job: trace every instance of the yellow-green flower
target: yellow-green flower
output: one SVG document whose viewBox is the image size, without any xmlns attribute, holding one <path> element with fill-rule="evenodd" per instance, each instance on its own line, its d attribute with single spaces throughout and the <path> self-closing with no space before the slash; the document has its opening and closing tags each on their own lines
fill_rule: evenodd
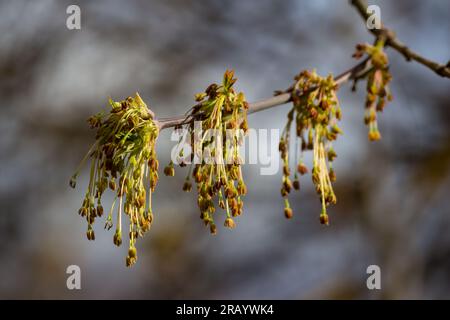
<svg viewBox="0 0 450 320">
<path fill-rule="evenodd" d="M 153 220 L 153 215 L 151 205 L 151 196 L 158 180 L 158 162 L 156 158 L 155 145 L 159 130 L 153 119 L 153 115 L 137 92 L 135 97 L 130 97 L 120 102 L 109 101 L 111 108 L 107 115 L 100 113 L 89 118 L 88 121 L 92 128 L 96 129 L 96 141 L 82 161 L 78 170 L 71 178 L 70 185 L 75 187 L 77 177 L 82 164 L 89 158 L 91 159 L 90 176 L 89 182 L 82 205 L 79 211 L 80 215 L 86 218 L 88 225 L 87 238 L 94 241 L 95 237 L 92 227 L 95 220 L 103 215 L 103 208 L 101 201 L 104 192 L 109 188 L 115 195 L 113 202 L 105 223 L 105 229 L 111 229 L 114 224 L 114 210 L 116 210 L 115 224 L 116 228 L 113 239 L 114 244 L 118 246 L 122 245 L 122 219 L 125 215 L 129 221 L 129 235 L 130 251 L 125 265 L 130 266 L 135 263 L 137 258 L 135 246 L 137 238 L 142 236 L 149 228 Z"/>
<path fill-rule="evenodd" d="M 313 150 L 313 157 L 312 180 L 320 197 L 322 205 L 321 221 L 325 221 L 326 209 L 328 205 L 337 202 L 331 183 L 336 178 L 332 166 L 332 162 L 337 156 L 331 144 L 342 132 L 337 123 L 341 116 L 341 111 L 336 94 L 337 87 L 331 75 L 324 78 L 319 76 L 314 72 L 304 71 L 295 77 L 295 84 L 290 88 L 293 106 L 288 115 L 288 120 L 279 143 L 279 149 L 283 163 L 283 173 L 281 194 L 285 199 L 285 217 L 292 218 L 292 211 L 287 197 L 293 188 L 299 191 L 300 187 L 298 174 L 303 175 L 308 174 L 308 169 L 303 161 L 303 152 L 309 150 Z M 290 177 L 291 172 L 289 156 L 292 151 L 294 152 L 296 166 L 293 183 Z M 294 146 L 292 146 L 291 131 L 293 122 L 295 126 Z M 328 215 L 326 221 L 328 225 Z"/>
<path fill-rule="evenodd" d="M 243 179 L 241 167 L 241 159 L 239 149 L 243 137 L 248 130 L 247 115 L 248 104 L 243 93 L 238 93 L 234 90 L 233 86 L 236 81 L 233 71 L 227 70 L 224 75 L 222 85 L 212 84 L 202 93 L 195 95 L 196 103 L 188 117 L 197 121 L 201 121 L 202 136 L 199 140 L 193 139 L 189 141 L 192 150 L 201 150 L 204 156 L 209 156 L 209 160 L 205 157 L 198 163 L 193 163 L 190 168 L 183 187 L 185 191 L 191 191 L 191 173 L 197 185 L 198 196 L 197 200 L 201 213 L 201 218 L 210 228 L 211 234 L 216 234 L 217 230 L 214 220 L 215 207 L 214 199 L 218 200 L 219 207 L 226 210 L 225 227 L 234 228 L 235 222 L 230 218 L 242 215 L 243 203 L 242 196 L 246 194 L 247 189 Z M 185 126 L 192 138 L 196 135 L 194 123 L 190 123 Z M 164 171 L 169 176 L 173 175 L 173 164 L 171 161 Z M 207 135 L 212 129 L 216 135 Z"/>
</svg>

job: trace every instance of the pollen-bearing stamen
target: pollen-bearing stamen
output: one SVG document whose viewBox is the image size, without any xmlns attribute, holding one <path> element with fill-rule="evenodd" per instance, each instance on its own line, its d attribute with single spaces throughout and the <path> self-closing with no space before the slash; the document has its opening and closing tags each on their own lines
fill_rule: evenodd
<svg viewBox="0 0 450 320">
<path fill-rule="evenodd" d="M 79 212 L 88 222 L 87 238 L 91 241 L 95 239 L 93 227 L 95 220 L 103 215 L 104 210 L 101 201 L 103 194 L 108 188 L 114 193 L 115 197 L 105 223 L 105 229 L 110 230 L 114 224 L 114 209 L 117 213 L 115 222 L 116 226 L 112 242 L 117 246 L 121 246 L 123 233 L 122 222 L 124 215 L 129 221 L 129 252 L 125 262 L 127 266 L 133 265 L 137 259 L 135 244 L 138 237 L 142 237 L 144 233 L 148 231 L 153 220 L 153 214 L 151 206 L 151 195 L 155 188 L 158 178 L 158 161 L 156 157 L 155 144 L 160 130 L 153 119 L 153 115 L 137 93 L 134 98 L 130 97 L 123 101 L 119 102 L 110 101 L 111 109 L 108 115 L 100 113 L 87 119 L 91 127 L 97 130 L 96 141 L 80 164 L 80 168 L 87 159 L 91 158 L 90 178 L 86 194 Z M 70 186 L 75 187 L 79 168 L 70 181 Z"/>
<path fill-rule="evenodd" d="M 352 56 L 358 59 L 366 55 L 368 56 L 372 67 L 365 76 L 367 79 L 367 95 L 366 97 L 364 123 L 369 127 L 368 137 L 370 141 L 376 141 L 382 138 L 378 128 L 377 117 L 377 112 L 382 112 L 386 104 L 386 101 L 392 101 L 392 95 L 388 85 L 392 78 L 388 67 L 389 63 L 388 58 L 384 51 L 384 40 L 378 39 L 374 45 L 366 44 L 358 44 L 356 47 L 356 51 Z"/>
<path fill-rule="evenodd" d="M 198 196 L 197 201 L 200 211 L 200 217 L 213 235 L 217 233 L 217 229 L 214 217 L 216 211 L 215 200 L 220 208 L 226 211 L 225 227 L 232 229 L 236 224 L 233 218 L 242 214 L 244 202 L 242 198 L 248 191 L 244 181 L 241 168 L 242 161 L 239 149 L 243 139 L 248 130 L 247 115 L 248 104 L 243 93 L 238 93 L 234 90 L 233 86 L 236 81 L 233 71 L 227 70 L 224 75 L 222 85 L 212 84 L 203 92 L 195 95 L 196 104 L 192 109 L 188 117 L 197 121 L 184 125 L 190 138 L 186 141 L 192 151 L 191 160 L 201 154 L 196 163 L 192 162 L 183 186 L 183 191 L 190 191 L 192 187 L 191 176 L 196 184 Z M 169 176 L 175 175 L 172 160 L 163 172 Z M 196 128 L 195 123 L 201 123 L 200 128 Z M 180 151 L 179 158 L 183 158 L 184 154 Z M 184 166 L 184 162 L 180 162 L 180 166 Z"/>
<path fill-rule="evenodd" d="M 283 165 L 283 173 L 281 194 L 284 199 L 285 206 L 284 213 L 286 218 L 290 219 L 293 215 L 288 196 L 292 189 L 299 190 L 300 186 L 299 176 L 305 175 L 309 171 L 303 160 L 303 153 L 308 150 L 313 150 L 312 180 L 320 197 L 322 205 L 320 220 L 322 224 L 328 224 L 328 217 L 326 209 L 328 205 L 336 203 L 336 198 L 331 184 L 336 178 L 331 162 L 337 157 L 331 143 L 342 133 L 336 122 L 341 119 L 341 111 L 336 94 L 337 87 L 331 75 L 325 78 L 319 76 L 314 72 L 304 71 L 295 77 L 295 83 L 290 89 L 293 105 L 287 116 L 288 120 L 280 138 L 279 149 Z M 291 174 L 290 163 L 292 125 L 295 121 L 294 151 L 295 161 L 294 180 L 290 179 Z"/>
</svg>

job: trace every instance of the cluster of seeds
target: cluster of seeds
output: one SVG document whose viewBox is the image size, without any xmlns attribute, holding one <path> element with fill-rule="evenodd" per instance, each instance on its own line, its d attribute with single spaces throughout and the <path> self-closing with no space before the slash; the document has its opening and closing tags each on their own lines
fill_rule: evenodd
<svg viewBox="0 0 450 320">
<path fill-rule="evenodd" d="M 392 98 L 388 85 L 392 78 L 388 68 L 388 58 L 383 50 L 384 46 L 384 41 L 378 40 L 374 46 L 367 44 L 358 44 L 356 47 L 356 51 L 352 57 L 359 58 L 366 54 L 368 55 L 372 66 L 367 75 L 367 91 L 365 115 L 364 120 L 365 124 L 369 126 L 369 130 L 368 137 L 370 141 L 375 141 L 381 138 L 377 123 L 377 112 L 383 111 L 387 100 L 391 102 Z"/>
<path fill-rule="evenodd" d="M 247 116 L 248 104 L 245 100 L 243 93 L 236 93 L 232 86 L 236 82 L 233 71 L 227 70 L 224 75 L 222 85 L 212 84 L 203 92 L 195 96 L 197 103 L 190 112 L 189 118 L 196 121 L 185 125 L 189 138 L 186 142 L 192 151 L 190 155 L 191 165 L 183 186 L 184 191 L 192 190 L 191 175 L 196 184 L 198 195 L 198 204 L 201 214 L 201 218 L 212 234 L 217 234 L 217 228 L 214 220 L 215 206 L 215 199 L 218 206 L 226 211 L 225 227 L 234 228 L 235 224 L 233 218 L 242 214 L 244 201 L 240 198 L 247 193 L 247 188 L 244 182 L 241 167 L 242 161 L 239 148 L 248 129 Z M 164 170 L 165 175 L 174 176 L 174 164 L 172 160 Z M 178 159 L 187 158 L 181 150 Z M 187 161 L 177 161 L 181 166 L 185 166 Z"/>
<path fill-rule="evenodd" d="M 87 237 L 90 241 L 95 239 L 93 224 L 95 220 L 103 215 L 104 211 L 101 201 L 102 196 L 109 187 L 115 195 L 110 211 L 106 218 L 105 229 L 111 229 L 113 225 L 113 216 L 115 205 L 117 212 L 113 242 L 119 247 L 122 243 L 122 211 L 129 219 L 129 247 L 126 265 L 131 266 L 136 262 L 137 256 L 135 244 L 138 237 L 142 237 L 145 232 L 149 230 L 153 220 L 153 215 L 151 207 L 151 195 L 154 190 L 158 180 L 158 162 L 155 151 L 155 144 L 159 130 L 153 119 L 153 115 L 137 93 L 134 98 L 130 97 L 123 101 L 119 102 L 110 101 L 111 109 L 108 115 L 100 113 L 89 118 L 88 122 L 92 128 L 96 129 L 96 141 L 82 161 L 77 171 L 72 177 L 70 184 L 74 189 L 79 170 L 87 159 L 91 157 L 90 179 L 82 206 L 79 210 L 79 214 L 87 220 Z"/>
<path fill-rule="evenodd" d="M 312 180 L 321 199 L 322 209 L 320 216 L 320 222 L 327 225 L 329 221 L 326 208 L 329 204 L 336 204 L 336 198 L 331 183 L 337 179 L 331 163 L 337 156 L 331 144 L 342 132 L 336 122 L 341 119 L 341 111 L 336 94 L 337 87 L 331 75 L 325 78 L 318 76 L 315 71 L 304 71 L 295 77 L 295 84 L 289 89 L 293 103 L 293 107 L 288 114 L 288 120 L 281 137 L 279 147 L 283 165 L 283 173 L 281 194 L 285 201 L 284 215 L 289 219 L 293 214 L 288 199 L 288 195 L 292 189 L 300 190 L 299 174 L 303 175 L 307 173 L 308 169 L 303 160 L 303 152 L 307 150 L 313 150 L 313 159 Z M 291 128 L 294 121 L 296 126 L 295 135 L 295 166 L 294 180 L 291 182 L 291 176 L 289 156 L 291 145 Z"/>
</svg>

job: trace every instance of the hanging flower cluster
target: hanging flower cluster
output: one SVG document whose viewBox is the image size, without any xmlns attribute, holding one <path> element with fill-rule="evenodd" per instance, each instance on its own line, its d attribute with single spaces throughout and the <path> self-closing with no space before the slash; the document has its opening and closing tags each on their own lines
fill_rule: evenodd
<svg viewBox="0 0 450 320">
<path fill-rule="evenodd" d="M 104 212 L 101 200 L 105 191 L 110 188 L 115 196 L 105 223 L 105 230 L 116 226 L 112 242 L 119 247 L 122 243 L 122 219 L 124 214 L 129 219 L 129 244 L 126 266 L 130 266 L 137 262 L 136 240 L 150 229 L 153 219 L 151 196 L 155 189 L 158 179 L 158 162 L 154 146 L 162 123 L 157 121 L 137 92 L 135 96 L 120 102 L 110 100 L 111 110 L 107 115 L 100 113 L 87 119 L 92 129 L 96 129 L 96 140 L 69 182 L 74 189 L 79 171 L 87 159 L 91 158 L 90 179 L 79 214 L 87 220 L 87 240 L 95 240 L 93 225 L 96 219 L 103 216 Z M 242 198 L 247 192 L 241 169 L 242 160 L 239 149 L 248 130 L 247 114 L 249 107 L 242 92 L 236 92 L 233 87 L 236 81 L 233 71 L 226 70 L 221 84 L 212 84 L 203 92 L 195 95 L 196 104 L 176 126 L 176 130 L 184 128 L 187 133 L 180 139 L 176 156 L 164 169 L 164 175 L 175 176 L 175 162 L 182 167 L 191 164 L 182 189 L 187 192 L 192 190 L 192 179 L 196 183 L 197 199 L 201 218 L 212 234 L 217 234 L 214 212 L 217 206 L 226 211 L 224 226 L 231 229 L 236 226 L 233 218 L 242 214 L 244 202 Z M 289 219 L 294 215 L 288 197 L 292 189 L 300 190 L 299 176 L 307 174 L 309 170 L 303 159 L 304 151 L 313 150 L 312 180 L 322 205 L 319 219 L 322 224 L 329 225 L 327 207 L 337 201 L 332 184 L 337 179 L 332 164 L 337 155 L 331 144 L 342 132 L 338 125 L 341 115 L 341 110 L 336 93 L 338 86 L 332 76 L 321 77 L 314 71 L 303 71 L 295 77 L 295 82 L 287 91 L 274 93 L 289 93 L 294 104 L 288 115 L 279 145 L 283 168 L 281 194 L 284 199 L 284 216 Z M 383 50 L 384 40 L 379 38 L 375 45 L 363 44 L 357 45 L 354 57 L 359 58 L 367 54 L 371 69 L 353 79 L 367 78 L 366 110 L 364 119 L 369 128 L 368 138 L 372 141 L 381 139 L 377 123 L 377 115 L 392 98 L 388 85 L 391 79 L 388 67 L 388 59 Z M 291 150 L 294 146 L 295 170 L 291 176 Z M 189 155 L 185 155 L 186 145 L 190 150 Z M 291 134 L 296 134 L 292 142 Z"/>
<path fill-rule="evenodd" d="M 93 225 L 96 219 L 102 217 L 104 211 L 101 201 L 102 196 L 108 188 L 114 192 L 115 197 L 110 210 L 106 218 L 105 229 L 111 229 L 113 225 L 113 216 L 116 203 L 117 214 L 115 224 L 114 244 L 118 246 L 122 245 L 122 217 L 124 213 L 129 221 L 129 247 L 125 265 L 130 266 L 136 262 L 137 256 L 135 244 L 138 237 L 142 237 L 145 232 L 149 230 L 153 220 L 153 215 L 151 207 L 151 195 L 154 190 L 158 180 L 158 161 L 156 157 L 155 144 L 159 130 L 153 119 L 153 115 L 137 92 L 134 98 L 130 97 L 123 101 L 119 102 L 110 101 L 111 109 L 108 115 L 100 113 L 89 118 L 90 127 L 97 130 L 96 141 L 80 164 L 79 168 L 70 181 L 70 185 L 75 188 L 76 181 L 80 168 L 87 159 L 91 158 L 90 178 L 86 193 L 79 214 L 87 220 L 87 237 L 90 241 L 95 239 Z"/>
<path fill-rule="evenodd" d="M 192 162 L 183 187 L 184 192 L 192 189 L 191 175 L 196 184 L 198 196 L 197 202 L 201 213 L 201 218 L 212 234 L 217 234 L 217 229 L 214 218 L 216 198 L 218 206 L 226 211 L 225 227 L 234 228 L 235 224 L 233 218 L 242 214 L 244 202 L 241 197 L 246 194 L 247 189 L 243 179 L 241 168 L 242 161 L 239 148 L 248 129 L 247 116 L 248 103 L 246 101 L 243 93 L 236 93 L 233 86 L 236 81 L 233 71 L 227 70 L 224 75 L 222 85 L 212 84 L 203 92 L 194 96 L 197 103 L 192 109 L 188 117 L 196 121 L 185 125 L 190 139 L 186 141 L 192 151 L 190 159 Z M 174 176 L 174 164 L 172 160 L 164 170 L 165 175 Z M 178 155 L 180 159 L 185 158 L 183 148 Z M 182 166 L 187 165 L 183 159 L 177 162 Z M 202 123 L 199 128 L 197 123 Z"/>
<path fill-rule="evenodd" d="M 392 78 L 388 68 L 388 58 L 383 49 L 384 47 L 384 40 L 378 40 L 374 46 L 367 44 L 358 44 L 356 47 L 356 51 L 352 56 L 358 59 L 367 54 L 369 57 L 372 67 L 368 72 L 367 77 L 367 88 L 366 107 L 364 120 L 365 124 L 369 126 L 369 130 L 368 137 L 370 141 L 375 141 L 381 138 L 377 123 L 377 112 L 383 111 L 387 100 L 392 101 L 392 96 L 388 85 Z"/>
<path fill-rule="evenodd" d="M 336 94 L 337 87 L 331 75 L 325 78 L 318 76 L 315 71 L 304 71 L 295 77 L 295 83 L 290 89 L 293 107 L 288 114 L 288 120 L 281 137 L 279 147 L 283 165 L 283 173 L 281 194 L 285 201 L 284 213 L 287 219 L 292 217 L 293 213 L 288 200 L 288 195 L 292 189 L 300 190 L 299 175 L 304 175 L 309 171 L 303 160 L 303 152 L 307 150 L 313 150 L 313 159 L 312 180 L 321 199 L 322 209 L 320 216 L 320 223 L 328 225 L 329 220 L 326 209 L 328 205 L 336 203 L 336 198 L 331 183 L 337 179 L 331 163 L 337 156 L 331 144 L 342 132 L 336 122 L 341 119 L 341 111 Z M 291 145 L 291 126 L 295 122 L 295 167 L 294 179 L 292 182 L 289 157 Z"/>
</svg>

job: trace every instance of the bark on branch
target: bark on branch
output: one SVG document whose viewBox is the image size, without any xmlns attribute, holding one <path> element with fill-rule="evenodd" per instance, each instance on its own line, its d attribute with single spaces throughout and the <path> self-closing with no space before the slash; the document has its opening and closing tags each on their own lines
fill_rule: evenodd
<svg viewBox="0 0 450 320">
<path fill-rule="evenodd" d="M 424 57 L 413 51 L 407 46 L 398 39 L 393 31 L 387 28 L 382 25 L 380 29 L 367 29 L 377 37 L 385 37 L 386 45 L 389 46 L 403 55 L 406 60 L 409 61 L 413 60 L 427 67 L 433 71 L 440 76 L 450 78 L 450 61 L 445 65 L 435 62 Z M 367 5 L 364 0 L 351 0 L 350 2 L 356 9 L 365 22 L 370 16 L 367 12 Z"/>
<path fill-rule="evenodd" d="M 410 49 L 398 39 L 393 31 L 383 26 L 379 29 L 374 29 L 368 30 L 378 38 L 384 38 L 386 45 L 394 49 L 403 55 L 407 61 L 413 60 L 427 67 L 432 70 L 440 76 L 450 78 L 450 61 L 445 65 L 440 64 L 430 60 L 416 53 Z M 257 112 L 280 105 L 282 105 L 291 101 L 291 95 L 289 91 L 282 94 L 249 104 L 248 114 Z M 352 79 L 356 79 L 369 69 L 369 58 L 365 60 L 339 75 L 335 78 L 335 82 L 340 85 Z M 190 115 L 186 114 L 185 115 L 168 118 L 161 118 L 155 120 L 161 130 L 167 128 L 174 127 L 192 122 L 194 120 Z M 367 4 L 362 0 L 350 0 L 350 2 L 357 10 L 365 22 L 370 16 L 367 12 Z"/>
<path fill-rule="evenodd" d="M 250 114 L 264 110 L 273 107 L 287 103 L 291 101 L 291 95 L 288 91 L 281 94 L 259 101 L 253 103 L 249 103 L 249 107 L 248 112 Z M 370 66 L 369 59 L 362 60 L 363 61 L 337 76 L 334 79 L 337 85 L 340 85 L 350 80 L 356 79 L 362 74 L 367 71 Z M 179 116 L 177 117 L 156 119 L 157 124 L 158 123 L 160 130 L 185 124 L 189 123 L 194 120 L 188 115 Z"/>
</svg>

